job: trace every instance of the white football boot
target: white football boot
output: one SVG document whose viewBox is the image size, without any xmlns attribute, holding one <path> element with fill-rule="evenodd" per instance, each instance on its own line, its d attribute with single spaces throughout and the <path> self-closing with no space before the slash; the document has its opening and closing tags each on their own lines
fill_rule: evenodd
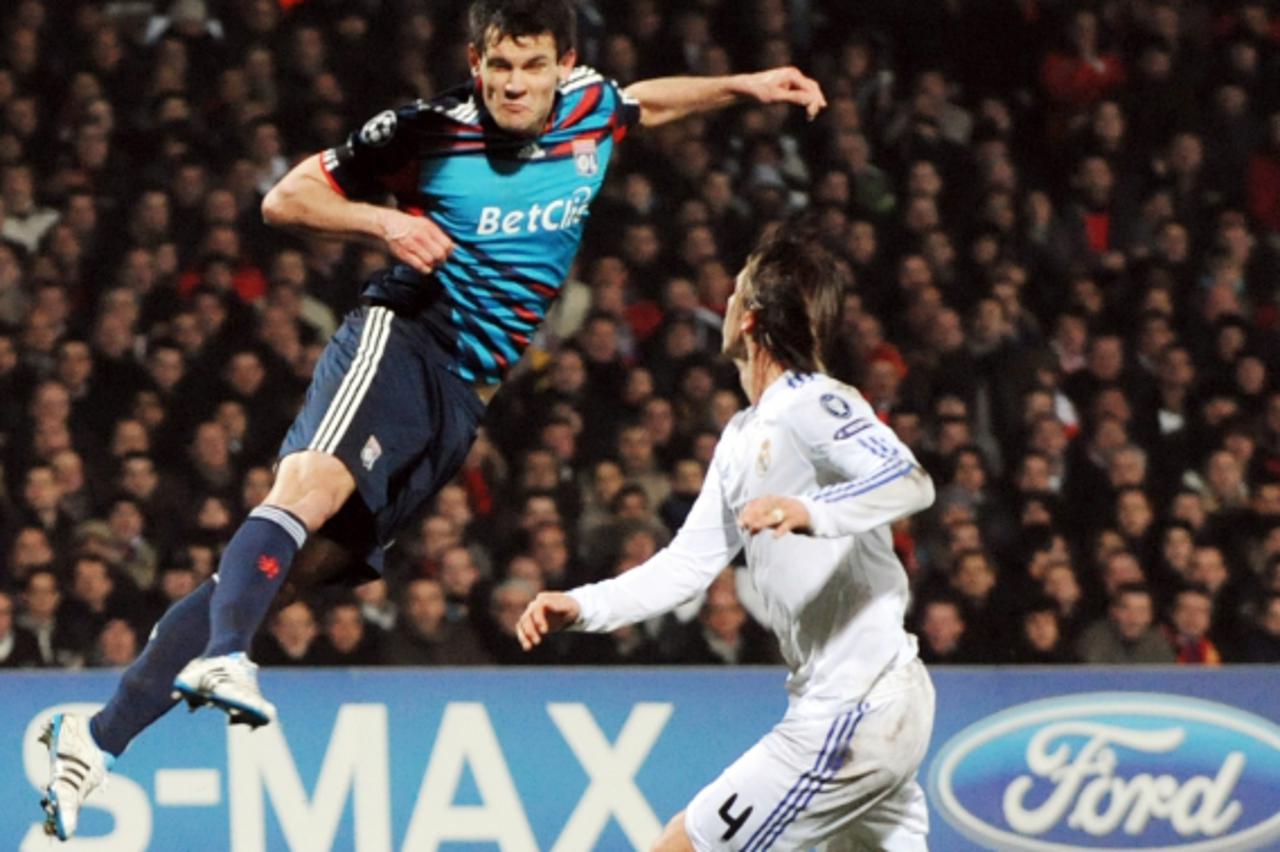
<svg viewBox="0 0 1280 852">
<path fill-rule="evenodd" d="M 242 652 L 222 656 L 196 659 L 187 664 L 175 679 L 173 697 L 184 700 L 192 710 L 208 704 L 226 712 L 232 724 L 247 724 L 253 728 L 275 721 L 277 713 L 275 706 L 264 698 L 259 689 L 257 679 L 258 667 Z"/>
<path fill-rule="evenodd" d="M 39 740 L 48 747 L 50 756 L 50 779 L 41 803 L 46 813 L 44 832 L 65 842 L 75 834 L 81 807 L 90 794 L 104 784 L 114 757 L 100 749 L 91 735 L 88 718 L 70 713 L 55 714 Z"/>
</svg>

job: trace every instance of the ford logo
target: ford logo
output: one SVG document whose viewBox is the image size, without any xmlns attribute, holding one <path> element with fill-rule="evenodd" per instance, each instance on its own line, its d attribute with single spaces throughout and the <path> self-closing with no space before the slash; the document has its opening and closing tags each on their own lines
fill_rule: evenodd
<svg viewBox="0 0 1280 852">
<path fill-rule="evenodd" d="M 1208 851 L 1262 848 L 1280 838 L 1280 728 L 1268 720 L 1221 704 L 1177 695 L 1146 693 L 1091 693 L 1032 702 L 998 713 L 960 732 L 939 750 L 928 775 L 932 802 L 939 813 L 969 839 L 990 849 L 1052 852 L 1078 849 Z"/>
</svg>

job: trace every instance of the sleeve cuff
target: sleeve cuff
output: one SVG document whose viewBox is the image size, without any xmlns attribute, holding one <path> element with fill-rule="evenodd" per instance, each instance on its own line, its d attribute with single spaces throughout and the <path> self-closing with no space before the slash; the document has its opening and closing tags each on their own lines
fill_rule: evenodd
<svg viewBox="0 0 1280 852">
<path fill-rule="evenodd" d="M 809 527 L 813 536 L 818 537 L 828 537 L 832 536 L 830 512 L 827 506 L 810 497 L 802 496 L 797 498 L 805 508 L 809 516 Z"/>
<path fill-rule="evenodd" d="M 337 164 L 337 152 L 333 149 L 328 149 L 321 155 L 320 162 L 321 170 L 332 189 L 338 194 L 344 198 L 349 198 L 349 194 L 338 181 L 333 173 L 333 169 Z"/>
<path fill-rule="evenodd" d="M 564 628 L 567 632 L 594 632 L 588 626 L 588 617 L 590 610 L 590 596 L 583 586 L 565 593 L 578 604 L 580 611 L 579 618 Z"/>
</svg>

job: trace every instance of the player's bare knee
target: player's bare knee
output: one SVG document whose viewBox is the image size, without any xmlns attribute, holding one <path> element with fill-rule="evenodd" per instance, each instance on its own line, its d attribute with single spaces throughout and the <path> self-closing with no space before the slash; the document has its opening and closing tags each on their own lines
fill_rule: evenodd
<svg viewBox="0 0 1280 852">
<path fill-rule="evenodd" d="M 355 489 L 355 480 L 344 464 L 332 455 L 308 451 L 294 454 L 281 460 L 274 484 L 264 502 L 290 512 L 299 518 L 311 532 L 317 530 L 338 511 Z"/>
</svg>

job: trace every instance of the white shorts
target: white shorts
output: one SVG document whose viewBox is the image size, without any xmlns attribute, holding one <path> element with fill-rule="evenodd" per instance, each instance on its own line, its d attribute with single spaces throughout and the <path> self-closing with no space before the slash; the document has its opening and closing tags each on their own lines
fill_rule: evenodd
<svg viewBox="0 0 1280 852">
<path fill-rule="evenodd" d="M 926 752 L 933 724 L 935 691 L 923 664 L 917 660 L 883 677 L 858 708 L 831 718 L 784 719 L 694 798 L 685 812 L 685 830 L 696 851 L 754 852 L 819 848 L 827 850 L 927 850 L 928 816 L 923 792 L 915 777 Z"/>
</svg>

